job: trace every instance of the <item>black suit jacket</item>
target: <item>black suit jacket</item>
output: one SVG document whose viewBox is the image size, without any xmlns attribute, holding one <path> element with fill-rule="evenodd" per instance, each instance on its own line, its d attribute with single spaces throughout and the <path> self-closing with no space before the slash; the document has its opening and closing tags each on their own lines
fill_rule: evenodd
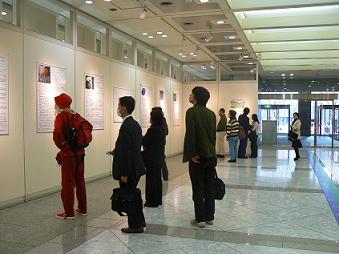
<svg viewBox="0 0 339 254">
<path fill-rule="evenodd" d="M 147 131 L 143 139 L 142 144 L 144 148 L 143 155 L 145 165 L 148 166 L 159 163 L 165 158 L 165 134 L 161 126 L 156 126 L 152 125 Z"/>
<path fill-rule="evenodd" d="M 113 160 L 112 171 L 113 178 L 116 180 L 120 180 L 121 176 L 127 176 L 131 180 L 136 180 L 145 174 L 145 169 L 141 152 L 142 136 L 142 131 L 140 126 L 138 122 L 134 120 L 132 116 L 126 118 L 122 125 L 121 125 L 115 147 L 115 152 Z"/>
</svg>

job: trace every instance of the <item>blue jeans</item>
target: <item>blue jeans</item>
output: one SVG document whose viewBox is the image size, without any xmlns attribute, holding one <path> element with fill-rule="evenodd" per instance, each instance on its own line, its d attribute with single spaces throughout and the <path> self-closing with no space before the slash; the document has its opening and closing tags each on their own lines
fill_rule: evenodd
<svg viewBox="0 0 339 254">
<path fill-rule="evenodd" d="M 238 139 L 240 139 L 236 136 L 237 137 L 230 137 L 228 138 L 229 146 L 229 151 L 231 160 L 236 160 L 237 156 L 237 151 Z"/>
</svg>

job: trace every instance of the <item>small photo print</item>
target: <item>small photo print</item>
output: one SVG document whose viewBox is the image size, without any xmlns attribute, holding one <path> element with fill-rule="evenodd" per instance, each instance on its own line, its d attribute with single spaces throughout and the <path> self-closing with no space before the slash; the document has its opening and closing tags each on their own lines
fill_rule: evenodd
<svg viewBox="0 0 339 254">
<path fill-rule="evenodd" d="M 86 89 L 93 89 L 94 91 L 94 77 L 89 75 L 86 75 L 85 78 L 86 81 L 85 86 Z"/>
<path fill-rule="evenodd" d="M 162 90 L 159 91 L 160 100 L 164 100 L 164 91 Z"/>
<path fill-rule="evenodd" d="M 143 96 L 146 94 L 146 88 L 142 88 L 141 93 Z"/>
<path fill-rule="evenodd" d="M 39 70 L 38 74 L 39 78 L 39 82 L 42 83 L 50 84 L 51 82 L 51 67 L 47 65 L 40 64 L 39 66 Z"/>
<path fill-rule="evenodd" d="M 173 102 L 176 102 L 177 100 L 177 94 L 175 92 L 173 95 Z"/>
</svg>

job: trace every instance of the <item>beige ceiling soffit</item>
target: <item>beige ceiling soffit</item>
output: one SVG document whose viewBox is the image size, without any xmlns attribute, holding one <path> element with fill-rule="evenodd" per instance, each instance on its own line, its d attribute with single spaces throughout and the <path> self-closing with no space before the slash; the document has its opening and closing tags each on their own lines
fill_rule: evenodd
<svg viewBox="0 0 339 254">
<path fill-rule="evenodd" d="M 207 46 L 229 46 L 243 44 L 243 42 L 241 41 L 234 41 L 230 42 L 218 42 L 206 43 L 202 43 L 202 45 Z"/>
<path fill-rule="evenodd" d="M 231 28 L 227 29 L 226 27 L 226 29 L 222 29 L 216 30 L 218 29 L 207 30 L 209 29 L 203 30 L 201 30 L 197 31 L 199 30 L 186 31 L 182 32 L 185 34 L 189 34 L 193 35 L 205 33 L 211 32 L 214 33 L 227 33 L 236 32 L 238 31 Z"/>
<path fill-rule="evenodd" d="M 192 36 L 188 35 L 185 35 L 185 38 L 192 43 L 196 45 L 208 56 L 215 61 L 218 61 L 218 58 L 214 55 L 211 52 Z M 181 26 L 176 23 L 173 19 L 166 17 L 162 17 L 161 19 L 179 33 L 183 35 L 184 30 L 183 29 Z M 147 5 L 148 6 L 147 8 L 157 15 L 164 15 L 164 14 L 160 9 L 155 6 L 150 2 L 149 1 Z"/>
<path fill-rule="evenodd" d="M 281 26 L 274 26 L 256 27 L 250 27 L 242 28 L 245 30 L 251 30 L 255 31 L 255 30 L 278 29 L 295 28 L 300 28 L 317 27 L 322 27 L 335 26 L 339 26 L 339 23 L 330 23 L 332 24 L 328 24 L 310 25 L 297 25 L 285 26 L 287 25 Z"/>
<path fill-rule="evenodd" d="M 339 1 L 338 3 L 318 3 L 304 4 L 296 5 L 298 4 L 292 5 L 294 4 L 288 5 L 275 6 L 259 7 L 234 9 L 231 10 L 234 12 L 239 12 L 250 11 L 267 10 L 282 9 L 299 8 L 312 7 L 331 6 L 335 6 L 339 5 Z"/>
<path fill-rule="evenodd" d="M 297 52 L 312 51 L 312 52 L 315 51 L 338 51 L 339 48 L 338 46 L 338 49 L 315 49 L 317 50 L 309 49 L 305 49 L 299 50 L 301 49 L 295 50 L 288 49 L 280 51 L 274 50 L 271 51 L 267 50 L 268 51 L 263 50 L 259 51 L 255 51 L 255 53 L 264 53 L 268 52 L 269 53 L 273 53 L 278 52 L 276 53 L 292 52 Z"/>
<path fill-rule="evenodd" d="M 224 13 L 220 10 L 212 10 L 207 11 L 200 11 L 182 12 L 178 12 L 166 14 L 159 15 L 159 17 L 168 17 L 172 18 L 185 17 L 189 17 L 204 16 L 217 15 L 221 15 Z"/>
<path fill-rule="evenodd" d="M 339 61 L 339 57 L 319 57 L 315 58 L 313 57 L 309 58 L 305 57 L 303 58 L 262 58 L 259 60 L 266 60 L 264 61 L 269 60 L 316 60 L 331 59 L 338 59 Z"/>
<path fill-rule="evenodd" d="M 233 29 L 234 27 L 237 32 L 237 34 L 246 47 L 248 50 L 249 48 L 250 56 L 254 59 L 256 59 L 257 58 L 255 54 L 251 44 L 248 40 L 247 37 L 243 31 L 236 17 L 235 16 L 234 12 L 230 11 L 231 9 L 229 5 L 226 0 L 217 0 L 217 1 L 222 8 L 228 20 L 231 22 Z"/>
<path fill-rule="evenodd" d="M 299 39 L 295 40 L 297 39 L 287 40 L 268 40 L 254 41 L 250 41 L 250 43 L 272 43 L 289 42 L 298 42 L 303 41 L 307 42 L 312 41 L 334 41 L 339 40 L 339 35 L 338 38 L 322 39 L 323 38 L 311 39 Z"/>
<path fill-rule="evenodd" d="M 250 54 L 250 52 L 215 52 L 217 53 L 213 53 L 218 56 L 219 55 L 238 55 L 240 56 L 242 54 Z"/>
</svg>

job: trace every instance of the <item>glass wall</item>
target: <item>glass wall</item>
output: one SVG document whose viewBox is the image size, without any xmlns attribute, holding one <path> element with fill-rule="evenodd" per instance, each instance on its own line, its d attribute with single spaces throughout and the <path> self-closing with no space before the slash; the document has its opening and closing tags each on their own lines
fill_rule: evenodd
<svg viewBox="0 0 339 254">
<path fill-rule="evenodd" d="M 137 45 L 137 66 L 145 69 L 151 71 L 153 71 L 153 59 L 152 50 L 147 48 L 140 45 Z"/>
<path fill-rule="evenodd" d="M 0 12 L 1 10 L 0 21 L 2 21 L 10 24 L 17 25 L 18 25 L 19 21 L 18 23 L 17 6 L 17 0 L 0 0 Z"/>
<path fill-rule="evenodd" d="M 183 77 L 183 81 L 185 82 L 206 81 L 216 81 L 216 65 L 213 63 L 201 63 L 197 64 L 184 64 L 183 67 L 183 73 L 184 71 Z"/>
<path fill-rule="evenodd" d="M 176 62 L 171 62 L 171 78 L 179 81 L 182 81 L 182 71 L 180 65 L 180 63 Z"/>
<path fill-rule="evenodd" d="M 66 42 L 71 44 L 73 40 L 73 36 L 72 32 L 73 30 L 71 18 L 71 11 L 63 5 L 56 1 L 48 0 L 44 1 L 32 0 L 25 0 L 25 26 L 26 30 L 34 32 L 62 41 Z"/>
<path fill-rule="evenodd" d="M 130 64 L 134 64 L 134 62 L 133 41 L 130 39 L 117 32 L 113 31 L 111 37 L 111 47 L 112 57 L 117 60 Z"/>
<path fill-rule="evenodd" d="M 106 41 L 107 27 L 98 22 L 95 21 L 90 18 L 83 15 L 78 15 L 77 34 L 77 41 L 78 47 L 80 47 L 97 53 L 100 54 L 106 55 L 107 54 L 106 49 Z"/>
<path fill-rule="evenodd" d="M 164 76 L 169 76 L 169 59 L 164 56 L 159 54 L 155 54 L 155 69 L 156 73 L 157 73 Z"/>
<path fill-rule="evenodd" d="M 256 80 L 256 67 L 255 63 L 250 62 L 248 63 L 240 63 L 236 65 L 237 64 L 227 64 L 227 65 L 223 63 L 220 64 L 220 80 L 222 81 L 237 80 Z"/>
</svg>

